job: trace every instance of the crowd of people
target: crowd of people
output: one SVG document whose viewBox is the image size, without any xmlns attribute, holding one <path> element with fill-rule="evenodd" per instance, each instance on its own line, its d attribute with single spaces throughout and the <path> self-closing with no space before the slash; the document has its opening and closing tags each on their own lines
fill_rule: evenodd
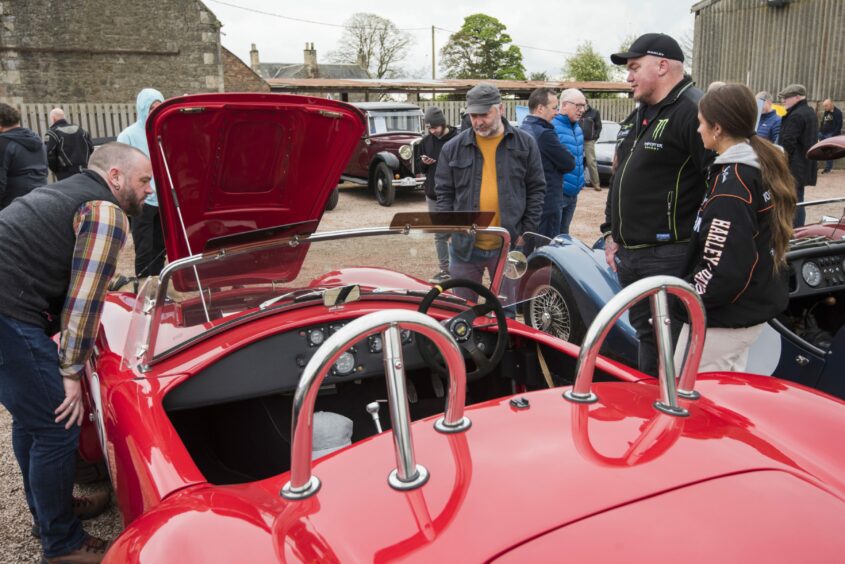
<svg viewBox="0 0 845 564">
<path fill-rule="evenodd" d="M 611 55 L 612 63 L 625 66 L 637 107 L 621 124 L 604 223 L 596 228 L 603 234 L 606 261 L 624 286 L 655 274 L 683 277 L 693 285 L 706 306 L 708 326 L 701 370 L 744 370 L 749 348 L 765 322 L 786 307 L 785 255 L 793 226 L 803 224 L 803 212 L 796 209 L 806 186 L 816 183 L 816 167 L 805 154 L 818 139 L 838 134 L 842 127 L 842 112 L 825 99 L 821 131 L 803 85 L 791 84 L 778 93 L 787 111 L 782 120 L 774 110 L 769 92 L 754 94 L 744 85 L 719 83 L 702 92 L 683 71 L 684 55 L 676 40 L 664 34 L 648 33 L 635 40 L 627 51 Z M 46 562 L 99 562 L 107 543 L 85 534 L 79 519 L 101 512 L 108 500 L 72 497 L 76 449 L 83 410 L 80 377 L 91 352 L 105 293 L 131 225 L 136 252 L 135 276 L 158 275 L 165 263 L 163 238 L 145 131 L 146 118 L 165 98 L 155 89 L 144 89 L 137 95 L 137 121 L 96 152 L 87 131 L 69 122 L 60 107 L 50 113 L 51 126 L 44 140 L 22 125 L 17 109 L 0 103 L 0 279 L 6 292 L 0 304 L 0 401 L 13 417 L 13 448 L 22 474 L 27 502 L 33 517 L 33 535 L 40 537 Z M 600 190 L 594 147 L 601 130 L 601 118 L 581 91 L 540 88 L 529 95 L 527 116 L 519 128 L 507 120 L 499 89 L 483 82 L 467 92 L 466 123 L 459 129 L 449 126 L 441 110 L 431 106 L 424 115 L 428 131 L 420 145 L 421 170 L 427 174 L 424 188 L 429 211 L 493 211 L 492 225 L 506 229 L 514 247 L 522 246 L 524 233 L 536 232 L 550 239 L 569 232 L 579 193 L 588 183 Z M 480 282 L 486 270 L 492 275 L 501 254 L 502 239 L 483 234 L 461 233 L 435 239 L 439 269 L 431 283 L 460 278 Z M 639 339 L 639 370 L 656 376 L 658 361 L 648 305 L 640 302 L 629 314 Z M 673 338 L 688 331 L 682 312 L 673 310 Z M 49 169 L 58 181 L 47 185 Z"/>
</svg>

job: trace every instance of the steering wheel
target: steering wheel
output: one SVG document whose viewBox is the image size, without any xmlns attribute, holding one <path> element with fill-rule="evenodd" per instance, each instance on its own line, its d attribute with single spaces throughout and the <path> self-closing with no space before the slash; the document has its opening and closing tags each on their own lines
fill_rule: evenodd
<svg viewBox="0 0 845 564">
<path fill-rule="evenodd" d="M 479 283 L 466 279 L 457 279 L 453 278 L 439 285 L 434 286 L 421 302 L 418 311 L 426 314 L 434 300 L 443 292 L 456 287 L 466 288 L 485 298 L 485 303 L 476 305 L 441 323 L 455 339 L 462 350 L 464 357 L 472 359 L 476 367 L 474 371 L 468 371 L 466 376 L 468 381 L 474 381 L 490 373 L 501 360 L 507 344 L 507 324 L 504 310 L 498 298 L 486 287 Z M 497 325 L 497 340 L 492 352 L 488 355 L 479 348 L 473 338 L 473 324 L 476 319 L 493 311 Z M 433 370 L 442 373 L 446 372 L 446 366 L 440 354 L 428 339 L 415 339 L 421 355 Z"/>
</svg>

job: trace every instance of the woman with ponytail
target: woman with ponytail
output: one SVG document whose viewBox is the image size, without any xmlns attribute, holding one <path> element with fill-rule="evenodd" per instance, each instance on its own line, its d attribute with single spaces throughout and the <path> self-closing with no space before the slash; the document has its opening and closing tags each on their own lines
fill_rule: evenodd
<svg viewBox="0 0 845 564">
<path fill-rule="evenodd" d="M 780 149 L 755 134 L 758 107 L 749 88 L 739 84 L 722 84 L 709 89 L 699 102 L 699 132 L 706 148 L 716 151 L 718 155 L 709 171 L 705 196 L 695 221 L 690 250 L 690 265 L 687 278 L 702 298 L 707 312 L 707 333 L 700 371 L 744 371 L 747 363 L 749 346 L 757 339 L 765 322 L 785 310 L 788 300 L 785 272 L 785 255 L 792 232 L 792 222 L 796 199 L 786 157 Z M 688 326 L 684 326 L 679 343 L 685 343 Z M 684 354 L 679 348 L 676 361 Z"/>
</svg>

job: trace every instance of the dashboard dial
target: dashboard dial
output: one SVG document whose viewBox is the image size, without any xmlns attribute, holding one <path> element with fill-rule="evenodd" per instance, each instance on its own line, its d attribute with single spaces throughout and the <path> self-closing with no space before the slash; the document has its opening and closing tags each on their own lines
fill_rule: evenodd
<svg viewBox="0 0 845 564">
<path fill-rule="evenodd" d="M 345 375 L 349 374 L 354 370 L 355 366 L 355 358 L 352 352 L 347 351 L 342 354 L 338 359 L 335 364 L 335 371 L 340 375 Z"/>
<path fill-rule="evenodd" d="M 325 335 L 322 329 L 311 329 L 308 333 L 308 341 L 311 346 L 318 346 L 322 344 L 325 339 Z"/>
<path fill-rule="evenodd" d="M 802 266 L 802 276 L 806 284 L 812 287 L 816 287 L 821 283 L 822 277 L 821 269 L 819 267 L 815 262 L 809 261 Z"/>
<path fill-rule="evenodd" d="M 383 341 L 381 335 L 373 335 L 369 337 L 369 345 L 370 351 L 374 353 L 378 353 L 382 352 L 383 348 Z"/>
<path fill-rule="evenodd" d="M 408 329 L 402 329 L 400 330 L 401 342 L 404 343 L 410 343 L 412 339 L 412 331 Z"/>
</svg>

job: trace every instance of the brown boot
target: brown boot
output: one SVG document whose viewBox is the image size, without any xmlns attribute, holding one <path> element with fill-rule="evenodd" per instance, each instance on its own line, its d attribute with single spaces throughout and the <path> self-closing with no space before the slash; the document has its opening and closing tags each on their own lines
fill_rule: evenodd
<svg viewBox="0 0 845 564">
<path fill-rule="evenodd" d="M 110 494 L 109 490 L 98 490 L 86 496 L 73 497 L 73 506 L 74 514 L 81 520 L 86 520 L 91 519 L 100 515 L 108 508 L 110 501 Z M 32 526 L 31 533 L 33 537 L 40 538 L 40 526 L 35 522 Z"/>
<path fill-rule="evenodd" d="M 42 556 L 41 564 L 99 564 L 103 559 L 109 544 L 104 540 L 87 534 L 81 546 L 74 551 L 64 555 L 48 558 Z"/>
</svg>

